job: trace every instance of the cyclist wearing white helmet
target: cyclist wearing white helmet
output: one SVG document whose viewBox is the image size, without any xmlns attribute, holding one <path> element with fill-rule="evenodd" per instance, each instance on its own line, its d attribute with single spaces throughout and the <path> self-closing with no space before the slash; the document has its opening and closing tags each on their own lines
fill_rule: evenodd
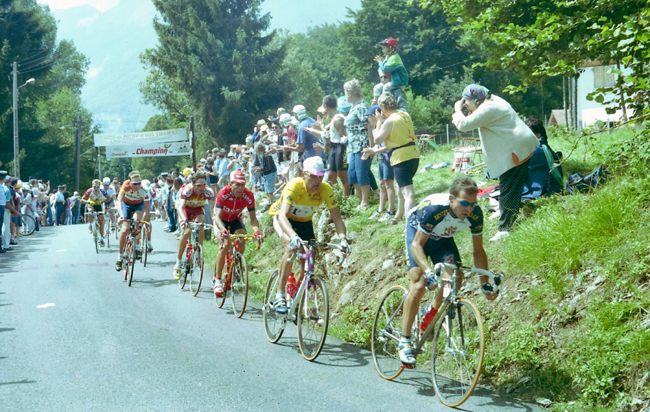
<svg viewBox="0 0 650 412">
<path fill-rule="evenodd" d="M 145 179 L 142 182 L 143 188 L 148 194 L 149 196 L 150 210 L 153 211 L 153 198 L 157 195 L 153 189 L 149 180 Z M 151 240 L 152 227 L 149 224 L 149 229 L 147 232 L 147 252 L 150 253 L 153 251 Z M 144 217 L 143 220 L 144 221 L 150 222 L 150 214 L 145 221 Z"/>
<path fill-rule="evenodd" d="M 117 217 L 115 211 L 115 205 L 116 193 L 115 189 L 110 185 L 112 180 L 108 177 L 104 177 L 102 181 L 103 188 L 106 193 L 106 197 L 103 203 L 104 209 L 104 214 L 110 216 L 111 226 L 111 231 L 114 232 L 116 227 L 116 221 Z"/>
</svg>

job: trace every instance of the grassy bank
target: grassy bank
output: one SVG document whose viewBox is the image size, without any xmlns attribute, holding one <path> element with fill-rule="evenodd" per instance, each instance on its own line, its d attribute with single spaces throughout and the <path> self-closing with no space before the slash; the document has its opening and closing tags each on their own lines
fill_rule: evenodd
<svg viewBox="0 0 650 412">
<path fill-rule="evenodd" d="M 527 203 L 515 232 L 501 243 L 484 242 L 491 269 L 507 274 L 501 297 L 495 302 L 487 302 L 479 294 L 472 296 L 484 316 L 488 339 L 484 372 L 481 382 L 505 393 L 532 399 L 544 398 L 552 401 L 551 408 L 560 411 L 621 410 L 638 411 L 645 401 L 650 402 L 650 287 L 650 250 L 647 239 L 650 232 L 650 184 L 643 164 L 621 161 L 638 155 L 628 146 L 620 148 L 617 144 L 632 138 L 629 130 L 577 140 L 574 136 L 555 133 L 550 140 L 552 148 L 570 156 L 563 165 L 565 177 L 574 172 L 586 174 L 602 163 L 614 163 L 612 180 L 592 193 L 569 196 L 554 196 Z M 377 209 L 356 212 L 357 199 L 341 199 L 341 207 L 352 242 L 353 252 L 350 269 L 342 269 L 321 265 L 330 291 L 331 333 L 347 341 L 368 347 L 372 321 L 379 299 L 387 288 L 396 283 L 407 285 L 404 249 L 403 225 L 390 226 L 367 218 Z M 254 298 L 261 300 L 270 273 L 277 268 L 281 247 L 266 214 L 261 221 L 267 237 L 260 251 L 246 250 L 247 261 L 257 272 L 251 274 L 251 291 Z M 417 201 L 430 194 L 447 191 L 454 177 L 448 167 L 415 174 Z M 450 147 L 424 153 L 420 166 L 454 160 Z M 465 264 L 472 264 L 470 233 L 464 232 L 455 238 Z M 487 239 L 496 232 L 497 220 L 486 220 L 483 236 Z M 205 251 L 211 260 L 216 248 L 209 245 Z M 485 212 L 488 202 L 481 202 Z"/>
</svg>

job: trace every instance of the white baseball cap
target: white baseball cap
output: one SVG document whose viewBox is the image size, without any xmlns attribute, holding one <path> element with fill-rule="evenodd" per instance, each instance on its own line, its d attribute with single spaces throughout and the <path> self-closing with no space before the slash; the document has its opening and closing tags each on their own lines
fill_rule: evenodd
<svg viewBox="0 0 650 412">
<path fill-rule="evenodd" d="M 320 176 L 324 176 L 325 172 L 325 166 L 321 157 L 317 156 L 313 156 L 303 161 L 303 170 L 310 173 L 311 175 Z"/>
</svg>

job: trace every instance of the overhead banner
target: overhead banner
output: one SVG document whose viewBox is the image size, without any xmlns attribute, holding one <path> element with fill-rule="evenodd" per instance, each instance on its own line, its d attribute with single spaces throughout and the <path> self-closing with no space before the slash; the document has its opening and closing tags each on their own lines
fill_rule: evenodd
<svg viewBox="0 0 650 412">
<path fill-rule="evenodd" d="M 191 147 L 189 142 L 172 142 L 170 143 L 154 143 L 134 145 L 133 144 L 109 146 L 106 147 L 106 158 L 146 157 L 184 156 L 191 155 Z"/>
<path fill-rule="evenodd" d="M 94 143 L 95 147 L 106 146 L 133 146 L 155 144 L 174 142 L 185 142 L 190 140 L 186 129 L 172 129 L 170 130 L 148 132 L 129 133 L 117 134 L 94 134 Z"/>
</svg>

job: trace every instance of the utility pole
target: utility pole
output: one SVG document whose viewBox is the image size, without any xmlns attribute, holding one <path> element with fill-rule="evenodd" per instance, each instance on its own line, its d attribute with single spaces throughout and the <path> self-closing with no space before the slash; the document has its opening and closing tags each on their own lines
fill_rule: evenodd
<svg viewBox="0 0 650 412">
<path fill-rule="evenodd" d="M 196 155 L 194 127 L 194 116 L 191 116 L 190 121 L 190 132 L 191 154 L 192 168 L 195 172 L 196 170 Z"/>
<path fill-rule="evenodd" d="M 78 123 L 77 128 L 75 132 L 75 187 L 74 191 L 79 191 L 80 181 L 80 144 L 81 122 L 81 115 L 78 118 Z"/>
<path fill-rule="evenodd" d="M 18 86 L 17 82 L 18 70 L 18 66 L 17 62 L 13 62 L 13 70 L 12 74 L 13 78 L 13 132 L 14 154 L 14 174 L 16 178 L 20 178 L 19 150 L 18 123 Z"/>
</svg>

